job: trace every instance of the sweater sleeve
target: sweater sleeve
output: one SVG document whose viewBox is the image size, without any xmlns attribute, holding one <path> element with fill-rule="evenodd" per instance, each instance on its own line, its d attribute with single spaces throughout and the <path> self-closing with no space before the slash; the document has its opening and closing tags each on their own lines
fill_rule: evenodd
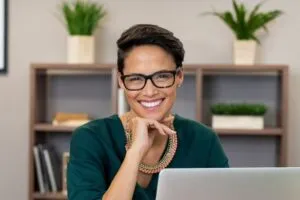
<svg viewBox="0 0 300 200">
<path fill-rule="evenodd" d="M 95 138 L 95 133 L 89 129 L 85 127 L 80 127 L 74 131 L 71 141 L 70 146 L 70 157 L 67 170 L 67 177 L 68 199 L 71 200 L 100 200 L 105 192 L 107 188 L 105 179 L 104 162 L 104 155 L 100 139 Z"/>
<path fill-rule="evenodd" d="M 229 163 L 228 158 L 226 155 L 222 146 L 219 138 L 216 133 L 213 133 L 212 136 L 210 144 L 210 152 L 208 160 L 208 167 L 213 168 L 227 168 L 229 167 Z"/>
</svg>

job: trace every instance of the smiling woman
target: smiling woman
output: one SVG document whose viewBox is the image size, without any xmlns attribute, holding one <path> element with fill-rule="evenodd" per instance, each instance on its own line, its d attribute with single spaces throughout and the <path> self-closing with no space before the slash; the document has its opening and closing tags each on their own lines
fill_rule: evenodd
<svg viewBox="0 0 300 200">
<path fill-rule="evenodd" d="M 68 199 L 72 200 L 87 199 L 120 199 L 124 200 L 135 199 L 150 200 L 155 199 L 159 172 L 165 168 L 184 168 L 229 167 L 228 159 L 224 152 L 217 135 L 209 128 L 200 123 L 171 112 L 176 99 L 177 88 L 184 82 L 184 74 L 182 68 L 185 53 L 182 42 L 171 32 L 157 25 L 145 24 L 137 24 L 123 32 L 117 43 L 118 47 L 118 79 L 120 87 L 124 89 L 126 98 L 131 110 L 120 117 L 116 114 L 92 121 L 76 129 L 73 134 L 70 149 L 70 157 L 67 176 L 68 190 Z"/>
</svg>

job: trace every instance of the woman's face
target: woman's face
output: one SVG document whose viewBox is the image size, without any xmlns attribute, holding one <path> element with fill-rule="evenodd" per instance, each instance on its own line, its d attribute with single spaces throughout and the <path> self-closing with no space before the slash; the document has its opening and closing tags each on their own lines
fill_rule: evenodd
<svg viewBox="0 0 300 200">
<path fill-rule="evenodd" d="M 133 48 L 125 58 L 123 74 L 126 76 L 136 74 L 150 75 L 154 73 L 153 79 L 158 86 L 171 86 L 166 88 L 162 88 L 156 87 L 149 78 L 144 86 L 143 76 L 135 76 L 127 77 L 125 81 L 127 85 L 124 85 L 119 73 L 119 85 L 124 89 L 127 100 L 132 112 L 141 117 L 160 121 L 169 113 L 176 99 L 176 90 L 183 80 L 183 73 L 180 69 L 174 79 L 171 73 L 155 73 L 161 71 L 176 71 L 176 65 L 171 55 L 161 48 L 153 45 L 143 45 Z M 128 89 L 137 89 L 133 91 Z"/>
</svg>

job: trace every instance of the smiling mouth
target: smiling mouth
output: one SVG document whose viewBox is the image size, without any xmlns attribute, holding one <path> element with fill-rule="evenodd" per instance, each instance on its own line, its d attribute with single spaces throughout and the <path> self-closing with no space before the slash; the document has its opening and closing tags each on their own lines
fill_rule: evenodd
<svg viewBox="0 0 300 200">
<path fill-rule="evenodd" d="M 163 99 L 160 99 L 152 101 L 139 101 L 139 102 L 144 108 L 148 109 L 152 109 L 160 106 L 162 102 L 163 102 L 165 98 L 161 98 Z"/>
</svg>

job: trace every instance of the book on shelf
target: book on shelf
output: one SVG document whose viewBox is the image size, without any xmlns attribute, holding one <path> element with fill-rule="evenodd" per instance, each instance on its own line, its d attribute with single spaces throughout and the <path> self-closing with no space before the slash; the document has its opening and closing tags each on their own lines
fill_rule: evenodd
<svg viewBox="0 0 300 200">
<path fill-rule="evenodd" d="M 69 156 L 69 152 L 65 152 L 63 153 L 62 164 L 62 176 L 63 174 L 62 179 L 62 193 L 65 195 L 67 195 L 67 168 L 69 160 L 70 154 Z"/>
<path fill-rule="evenodd" d="M 59 164 L 60 162 L 56 152 L 53 147 L 47 144 L 38 144 L 33 147 L 34 158 L 35 162 L 35 167 L 36 175 L 38 183 L 38 191 L 41 193 L 53 192 L 57 192 L 59 191 L 61 187 L 59 183 L 61 183 L 61 175 L 60 171 L 61 167 Z"/>
<path fill-rule="evenodd" d="M 45 170 L 42 166 L 42 162 L 43 157 L 40 148 L 41 148 L 40 145 L 38 145 L 33 147 L 33 151 L 35 164 L 36 175 L 38 183 L 39 192 L 42 193 L 48 192 L 48 187 L 46 190 L 46 186 L 45 173 L 44 175 Z"/>
<path fill-rule="evenodd" d="M 49 183 L 50 181 L 51 188 L 51 192 L 57 192 L 57 185 L 56 180 L 54 175 L 54 171 L 52 163 L 53 163 L 50 158 L 49 151 L 47 149 L 43 149 L 43 152 L 47 168 L 48 176 L 50 180 Z"/>
</svg>

